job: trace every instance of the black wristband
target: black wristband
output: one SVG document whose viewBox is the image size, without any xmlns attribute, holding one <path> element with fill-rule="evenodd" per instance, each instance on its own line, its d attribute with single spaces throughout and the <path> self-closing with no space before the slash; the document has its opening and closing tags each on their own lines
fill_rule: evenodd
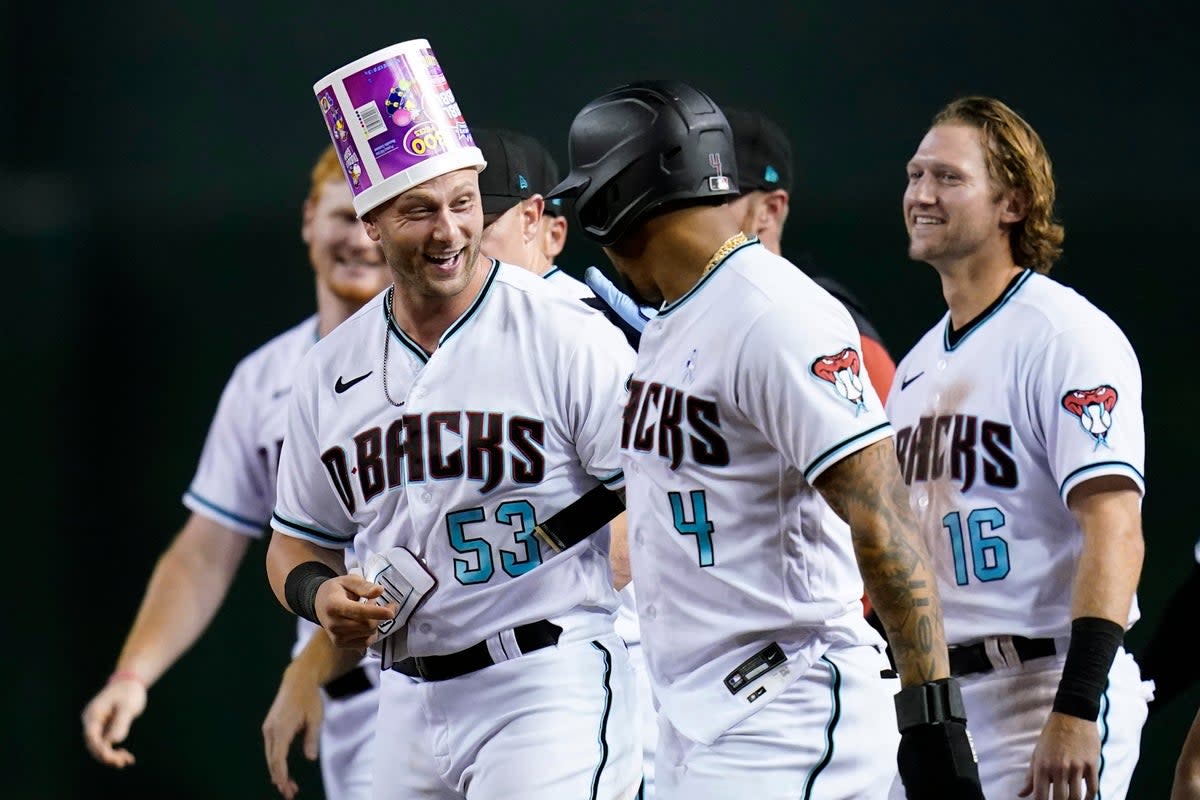
<svg viewBox="0 0 1200 800">
<path fill-rule="evenodd" d="M 962 723 L 966 722 L 966 713 L 958 683 L 952 678 L 944 678 L 901 689 L 894 697 L 898 728 L 901 733 L 919 725 L 942 723 L 952 720 Z"/>
<path fill-rule="evenodd" d="M 1123 641 L 1124 627 L 1107 619 L 1092 617 L 1082 617 L 1072 621 L 1071 639 L 1062 675 L 1053 705 L 1053 711 L 1092 721 L 1098 719 L 1101 697 L 1107 686 L 1109 673 L 1117 651 Z"/>
<path fill-rule="evenodd" d="M 315 600 L 318 589 L 327 580 L 337 577 L 338 573 L 325 563 L 318 561 L 309 561 L 298 565 L 289 572 L 285 581 L 284 592 L 285 601 L 295 614 L 316 624 L 320 625 L 315 609 Z"/>
</svg>

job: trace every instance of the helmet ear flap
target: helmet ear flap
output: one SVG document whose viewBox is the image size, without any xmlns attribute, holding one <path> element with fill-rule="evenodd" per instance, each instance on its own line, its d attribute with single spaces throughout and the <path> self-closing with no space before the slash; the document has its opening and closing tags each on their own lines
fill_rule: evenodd
<svg viewBox="0 0 1200 800">
<path fill-rule="evenodd" d="M 577 205 L 577 214 L 586 234 L 587 230 L 603 231 L 609 228 L 611 221 L 608 216 L 613 211 L 620 207 L 620 183 L 616 181 L 611 181 L 605 184 L 588 198 L 587 202 Z"/>
</svg>

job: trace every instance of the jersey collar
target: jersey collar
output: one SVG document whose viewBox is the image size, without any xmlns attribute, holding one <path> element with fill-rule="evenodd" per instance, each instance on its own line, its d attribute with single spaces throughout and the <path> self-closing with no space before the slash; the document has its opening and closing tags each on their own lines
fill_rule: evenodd
<svg viewBox="0 0 1200 800">
<path fill-rule="evenodd" d="M 699 281 L 681 297 L 671 303 L 667 303 L 662 306 L 654 318 L 661 318 L 676 310 L 699 291 L 721 268 L 735 254 L 746 247 L 760 243 L 756 236 L 751 236 L 745 242 L 731 251 L 706 274 L 701 277 Z"/>
<path fill-rule="evenodd" d="M 1011 280 L 1004 292 L 992 303 L 975 317 L 958 330 L 952 330 L 950 314 L 947 314 L 943 338 L 944 349 L 948 352 L 955 350 L 967 337 L 999 312 L 1002 307 L 1012 298 L 1034 273 L 1031 269 L 1026 268 Z"/>
<path fill-rule="evenodd" d="M 401 329 L 394 319 L 391 311 L 394 286 L 390 286 L 386 291 L 383 304 L 385 323 L 390 333 L 422 363 L 427 363 L 431 354 Z M 493 258 L 489 272 L 481 289 L 469 307 L 447 329 L 439 339 L 438 346 L 439 348 L 464 326 L 475 314 L 486 298 L 498 272 L 499 262 Z"/>
</svg>

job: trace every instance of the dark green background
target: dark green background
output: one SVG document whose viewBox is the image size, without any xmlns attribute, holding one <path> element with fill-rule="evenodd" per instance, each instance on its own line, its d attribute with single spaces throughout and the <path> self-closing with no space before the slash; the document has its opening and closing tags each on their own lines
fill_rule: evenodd
<svg viewBox="0 0 1200 800">
<path fill-rule="evenodd" d="M 291 642 L 291 623 L 266 588 L 262 544 L 255 546 L 211 632 L 157 686 L 129 741 L 139 764 L 120 774 L 93 765 L 81 745 L 78 713 L 109 672 L 155 559 L 186 516 L 178 498 L 187 485 L 222 385 L 239 357 L 312 311 L 314 293 L 297 227 L 310 162 L 328 141 L 310 87 L 317 78 L 374 49 L 410 38 L 429 38 L 470 124 L 519 128 L 542 137 L 562 161 L 572 115 L 593 95 L 627 79 L 676 76 L 693 82 L 721 102 L 767 110 L 794 138 L 799 179 L 784 245 L 794 254 L 806 249 L 859 293 L 897 357 L 943 312 L 934 271 L 906 260 L 900 210 L 904 165 L 936 109 L 959 92 L 999 95 L 1038 127 L 1054 159 L 1068 240 L 1056 277 L 1081 290 L 1122 325 L 1143 360 L 1148 443 L 1147 556 L 1141 591 L 1144 619 L 1127 638 L 1135 650 L 1147 637 L 1171 588 L 1188 572 L 1196 536 L 1193 471 L 1196 338 L 1192 328 L 1197 164 L 1197 58 L 1190 9 L 1163 3 L 1013 4 L 532 2 L 523 4 L 214 2 L 171 4 L 139 0 L 117 4 L 9 2 L 0 7 L 0 55 L 6 86 L 0 141 L 0 247 L 5 285 L 6 524 L 10 555 L 4 609 L 3 797 L 271 798 L 257 733 Z M 1175 755 L 1200 696 L 1195 688 L 1145 729 L 1143 758 L 1132 797 L 1165 798 Z M 604 257 L 575 236 L 562 263 L 576 273 Z M 302 768 L 302 796 L 320 796 L 315 771 Z M 1193 631 L 1180 632 L 1180 648 L 1194 648 Z"/>
</svg>

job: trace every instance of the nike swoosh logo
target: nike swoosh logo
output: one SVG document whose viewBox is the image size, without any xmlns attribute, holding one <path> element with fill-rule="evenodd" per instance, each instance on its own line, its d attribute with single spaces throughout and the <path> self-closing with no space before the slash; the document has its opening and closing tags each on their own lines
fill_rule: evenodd
<svg viewBox="0 0 1200 800">
<path fill-rule="evenodd" d="M 274 391 L 272 395 L 272 399 L 278 399 L 290 393 L 290 387 Z"/>
<path fill-rule="evenodd" d="M 910 378 L 903 379 L 900 388 L 901 391 L 905 390 L 911 383 L 915 381 L 923 375 L 925 371 L 921 371 L 923 372 L 918 373 Z"/>
<path fill-rule="evenodd" d="M 339 394 L 343 393 L 355 385 L 369 377 L 373 372 L 373 370 L 349 381 L 345 381 L 339 376 L 335 384 L 334 391 Z"/>
</svg>

